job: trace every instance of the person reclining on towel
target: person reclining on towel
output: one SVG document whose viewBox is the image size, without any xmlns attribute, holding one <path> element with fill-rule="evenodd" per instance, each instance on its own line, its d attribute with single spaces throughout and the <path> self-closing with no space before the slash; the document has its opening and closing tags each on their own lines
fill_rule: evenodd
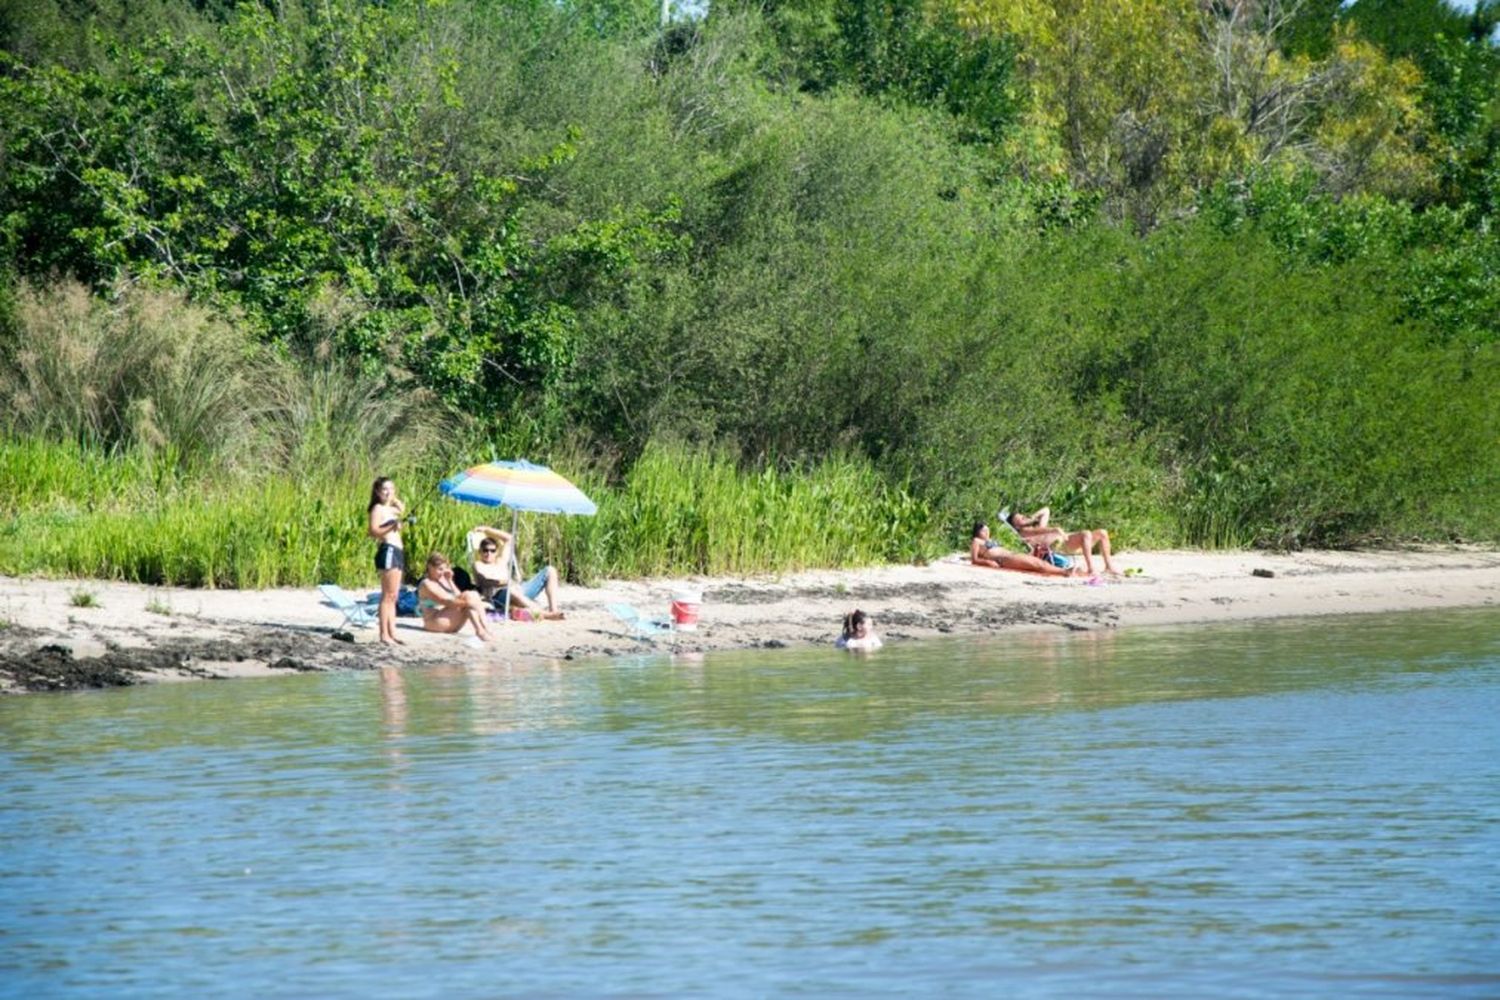
<svg viewBox="0 0 1500 1000">
<path fill-rule="evenodd" d="M 1017 511 L 1009 515 L 1009 524 L 1031 545 L 1043 545 L 1068 555 L 1081 555 L 1086 573 L 1092 577 L 1096 572 L 1093 557 L 1096 548 L 1103 559 L 1105 572 L 1112 576 L 1120 576 L 1112 561 L 1110 536 L 1106 529 L 1088 529 L 1071 532 L 1050 524 L 1050 507 L 1044 507 L 1029 515 Z"/>
<path fill-rule="evenodd" d="M 974 565 L 1036 573 L 1041 575 L 1063 577 L 1079 575 L 1079 569 L 1064 569 L 1029 554 L 1011 552 L 991 539 L 987 521 L 975 521 L 973 528 L 970 553 L 971 561 Z"/>
<path fill-rule="evenodd" d="M 509 532 L 481 524 L 469 533 L 470 548 L 475 551 L 474 583 L 483 598 L 490 601 L 503 588 L 507 588 L 511 607 L 525 609 L 536 619 L 562 619 L 565 615 L 560 611 L 557 593 L 558 578 L 555 568 L 549 564 L 524 583 L 512 577 L 512 537 Z M 535 599 L 544 592 L 546 596 L 546 610 Z"/>
</svg>

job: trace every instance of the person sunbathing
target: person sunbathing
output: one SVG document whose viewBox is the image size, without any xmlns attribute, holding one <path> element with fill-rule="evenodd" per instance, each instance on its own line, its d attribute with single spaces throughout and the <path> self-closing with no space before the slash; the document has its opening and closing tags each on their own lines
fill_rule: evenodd
<svg viewBox="0 0 1500 1000">
<path fill-rule="evenodd" d="M 459 590 L 453 578 L 452 568 L 447 558 L 439 552 L 432 552 L 426 562 L 426 572 L 418 587 L 419 606 L 427 631 L 450 633 L 459 632 L 466 623 L 472 624 L 479 640 L 487 641 L 493 638 L 485 622 L 486 605 L 477 592 Z"/>
<path fill-rule="evenodd" d="M 1120 576 L 1112 561 L 1110 536 L 1106 529 L 1089 529 L 1071 532 L 1050 524 L 1050 507 L 1044 507 L 1029 515 L 1017 511 L 1009 515 L 1008 522 L 1028 544 L 1046 546 L 1067 555 L 1081 555 L 1085 571 L 1090 577 L 1096 574 L 1093 557 L 1096 549 L 1102 557 L 1105 572 L 1113 576 Z"/>
<path fill-rule="evenodd" d="M 1031 555 L 1009 551 L 991 538 L 987 522 L 976 521 L 973 528 L 970 553 L 971 563 L 977 566 L 1036 573 L 1041 575 L 1063 577 L 1080 575 L 1080 570 L 1060 568 L 1047 561 Z"/>
<path fill-rule="evenodd" d="M 560 608 L 557 594 L 558 578 L 554 567 L 546 565 L 526 582 L 512 578 L 512 535 L 498 528 L 482 525 L 470 531 L 471 546 L 475 548 L 474 585 L 485 600 L 492 601 L 502 589 L 507 591 L 509 606 L 527 611 L 535 620 L 557 620 L 565 617 Z M 536 599 L 544 593 L 546 597 L 545 610 Z"/>
</svg>

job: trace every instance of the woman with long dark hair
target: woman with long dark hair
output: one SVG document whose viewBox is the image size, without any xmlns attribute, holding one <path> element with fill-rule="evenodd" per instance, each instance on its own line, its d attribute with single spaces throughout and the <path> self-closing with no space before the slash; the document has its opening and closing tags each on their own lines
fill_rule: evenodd
<svg viewBox="0 0 1500 1000">
<path fill-rule="evenodd" d="M 400 530 L 405 510 L 404 505 L 397 495 L 393 481 L 387 477 L 380 477 L 373 481 L 368 509 L 368 534 L 377 541 L 374 566 L 379 574 L 381 593 L 378 615 L 380 642 L 387 644 L 405 644 L 395 634 L 396 603 L 405 568 L 404 547 Z"/>
</svg>

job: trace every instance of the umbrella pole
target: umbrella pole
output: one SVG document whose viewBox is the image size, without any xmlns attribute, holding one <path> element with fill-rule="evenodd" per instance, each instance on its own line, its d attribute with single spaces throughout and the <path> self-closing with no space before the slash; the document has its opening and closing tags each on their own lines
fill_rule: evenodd
<svg viewBox="0 0 1500 1000">
<path fill-rule="evenodd" d="M 512 519 L 511 542 L 509 548 L 509 564 L 507 571 L 510 581 L 507 587 L 519 586 L 518 537 L 517 531 L 518 523 L 518 511 L 512 508 Z M 504 621 L 508 624 L 510 620 L 510 597 L 513 592 L 507 589 L 507 605 Z"/>
</svg>

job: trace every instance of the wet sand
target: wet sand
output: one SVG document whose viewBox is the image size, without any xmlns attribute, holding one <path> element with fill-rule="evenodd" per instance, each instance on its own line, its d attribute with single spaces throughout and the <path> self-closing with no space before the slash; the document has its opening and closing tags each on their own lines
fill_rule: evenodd
<svg viewBox="0 0 1500 1000">
<path fill-rule="evenodd" d="M 1165 551 L 1123 554 L 1119 566 L 1139 568 L 1141 575 L 1097 585 L 973 567 L 957 555 L 926 565 L 804 572 L 771 578 L 612 581 L 598 587 L 563 586 L 564 621 L 494 623 L 495 641 L 477 649 L 462 636 L 425 633 L 418 618 L 398 618 L 398 632 L 407 645 L 392 649 L 376 643 L 374 628 L 349 628 L 314 588 L 264 591 L 191 590 L 99 581 L 0 578 L 0 692 L 55 691 L 159 681 L 248 677 L 312 670 L 372 670 L 387 665 L 599 657 L 744 648 L 779 648 L 833 643 L 843 614 L 857 607 L 871 614 L 888 645 L 946 635 L 1000 634 L 1021 629 L 1090 629 L 1500 605 L 1500 550 L 1464 547 L 1399 551 L 1274 553 Z M 648 617 L 667 617 L 673 591 L 684 584 L 704 592 L 698 629 L 640 637 L 605 606 L 629 604 Z M 78 594 L 89 594 L 94 606 L 79 606 Z"/>
</svg>

